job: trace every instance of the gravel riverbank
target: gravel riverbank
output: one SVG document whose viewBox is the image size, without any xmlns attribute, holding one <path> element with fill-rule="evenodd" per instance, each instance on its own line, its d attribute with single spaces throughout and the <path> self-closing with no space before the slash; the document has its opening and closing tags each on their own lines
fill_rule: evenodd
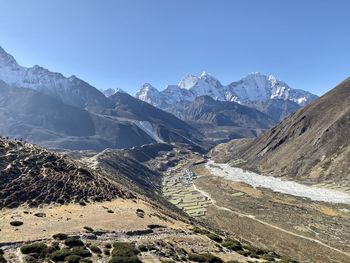
<svg viewBox="0 0 350 263">
<path fill-rule="evenodd" d="M 243 182 L 248 184 L 254 187 L 261 187 L 270 189 L 276 192 L 297 196 L 309 198 L 315 201 L 322 201 L 332 203 L 339 203 L 350 204 L 350 194 L 342 192 L 336 190 L 320 188 L 311 186 L 307 186 L 302 184 L 291 181 L 283 180 L 282 179 L 270 176 L 265 176 L 250 172 L 243 171 L 241 168 L 232 167 L 228 164 L 224 164 L 216 163 L 211 160 L 206 163 L 206 167 L 213 175 L 222 177 L 225 179 L 234 181 L 239 182 Z"/>
</svg>

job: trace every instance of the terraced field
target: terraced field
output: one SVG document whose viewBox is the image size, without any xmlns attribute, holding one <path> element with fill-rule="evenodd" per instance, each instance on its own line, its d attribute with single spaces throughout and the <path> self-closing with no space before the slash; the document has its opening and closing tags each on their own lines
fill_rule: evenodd
<svg viewBox="0 0 350 263">
<path fill-rule="evenodd" d="M 195 189 L 192 182 L 197 176 L 192 172 L 188 170 L 182 173 L 170 174 L 166 176 L 163 181 L 163 194 L 170 202 L 178 207 L 184 211 L 188 214 L 194 217 L 201 217 L 205 216 L 208 206 L 212 203 L 210 199 L 206 196 L 200 192 Z"/>
</svg>

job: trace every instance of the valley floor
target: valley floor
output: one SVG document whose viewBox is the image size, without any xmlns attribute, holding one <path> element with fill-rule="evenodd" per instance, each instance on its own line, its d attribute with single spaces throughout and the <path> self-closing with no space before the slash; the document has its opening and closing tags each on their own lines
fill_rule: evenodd
<svg viewBox="0 0 350 263">
<path fill-rule="evenodd" d="M 350 248 L 348 242 L 350 235 L 348 231 L 350 227 L 350 206 L 343 204 L 335 204 L 323 202 L 318 202 L 303 198 L 275 192 L 265 188 L 255 188 L 245 183 L 226 180 L 218 176 L 214 176 L 205 166 L 193 168 L 200 177 L 195 182 L 196 186 L 207 193 L 215 204 L 209 208 L 205 220 L 224 230 L 235 233 L 243 238 L 275 250 L 280 253 L 289 255 L 303 262 L 350 262 Z"/>
<path fill-rule="evenodd" d="M 346 197 L 348 193 L 326 189 L 321 189 L 305 186 L 308 194 L 312 193 L 315 200 L 306 197 L 299 191 L 299 196 L 295 194 L 296 188 L 291 188 L 289 193 L 285 187 L 285 192 L 276 192 L 276 185 L 266 185 L 271 181 L 284 182 L 276 178 L 264 180 L 264 176 L 259 177 L 257 181 L 244 181 L 241 177 L 251 180 L 257 179 L 249 176 L 242 171 L 237 175 L 240 180 L 234 180 L 226 175 L 222 167 L 215 167 L 210 162 L 206 164 L 189 165 L 175 172 L 181 177 L 189 171 L 193 172 L 193 179 L 187 187 L 200 194 L 211 202 L 205 208 L 205 215 L 198 218 L 207 224 L 234 235 L 238 238 L 249 241 L 257 245 L 297 259 L 301 262 L 350 262 L 350 246 L 348 242 L 350 238 L 350 206 L 346 200 L 338 197 Z M 181 201 L 178 206 L 186 212 L 186 207 L 181 207 Z M 296 187 L 299 183 L 287 182 Z M 329 201 L 340 201 L 340 203 L 333 203 Z M 178 195 L 172 198 L 179 199 Z M 319 201 L 317 200 L 325 200 L 330 202 Z M 173 174 L 173 179 L 177 177 Z M 330 191 L 333 195 L 328 195 Z"/>
<path fill-rule="evenodd" d="M 308 198 L 315 201 L 320 201 L 332 203 L 339 203 L 350 204 L 350 189 L 346 188 L 339 190 L 340 186 L 333 185 L 333 189 L 321 188 L 320 185 L 314 186 L 309 186 L 288 180 L 284 180 L 271 176 L 267 176 L 261 175 L 251 172 L 244 171 L 240 168 L 233 167 L 228 164 L 217 163 L 210 161 L 206 163 L 206 168 L 213 174 L 235 182 L 241 182 L 246 183 L 254 187 L 261 187 L 273 190 L 272 191 L 290 195 Z"/>
</svg>

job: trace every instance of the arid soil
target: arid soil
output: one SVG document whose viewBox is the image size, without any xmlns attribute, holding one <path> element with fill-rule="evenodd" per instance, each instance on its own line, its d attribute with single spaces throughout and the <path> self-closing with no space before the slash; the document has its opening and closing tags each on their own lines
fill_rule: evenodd
<svg viewBox="0 0 350 263">
<path fill-rule="evenodd" d="M 144 262 L 163 262 L 167 260 L 172 262 L 189 261 L 191 255 L 211 254 L 222 260 L 237 260 L 237 262 L 248 262 L 252 259 L 222 245 L 218 242 L 211 239 L 205 234 L 199 233 L 193 230 L 193 226 L 162 214 L 159 210 L 140 200 L 120 200 L 102 202 L 81 206 L 74 204 L 55 206 L 44 206 L 40 208 L 26 208 L 4 209 L 1 214 L 0 226 L 1 230 L 0 247 L 4 253 L 4 257 L 7 262 L 26 262 L 30 259 L 36 258 L 38 262 L 47 262 L 36 255 L 26 255 L 21 252 L 21 247 L 40 243 L 51 247 L 59 245 L 61 251 L 67 250 L 64 241 L 53 240 L 53 235 L 63 233 L 71 237 L 79 238 L 84 242 L 84 246 L 79 249 L 89 250 L 91 255 L 87 257 L 94 262 L 108 262 L 112 259 L 110 255 L 112 249 L 107 245 L 116 242 L 126 243 L 136 247 L 140 252 L 137 257 Z M 22 226 L 11 226 L 12 221 L 24 222 Z M 101 249 L 100 253 L 93 252 L 96 246 Z"/>
<path fill-rule="evenodd" d="M 99 202 L 83 206 L 76 204 L 45 206 L 41 208 L 31 208 L 3 209 L 0 216 L 0 227 L 1 231 L 0 242 L 19 242 L 24 241 L 37 240 L 50 237 L 54 234 L 62 232 L 68 234 L 80 234 L 85 232 L 83 227 L 87 226 L 96 230 L 113 231 L 117 231 L 121 232 L 136 229 L 146 229 L 148 224 L 159 224 L 175 228 L 185 228 L 186 224 L 167 217 L 156 209 L 151 207 L 150 205 L 140 200 L 128 200 L 118 199 L 113 201 Z M 23 225 L 16 227 L 9 225 L 13 221 L 22 221 Z M 144 210 L 144 216 L 140 218 L 137 214 L 137 209 Z"/>
</svg>

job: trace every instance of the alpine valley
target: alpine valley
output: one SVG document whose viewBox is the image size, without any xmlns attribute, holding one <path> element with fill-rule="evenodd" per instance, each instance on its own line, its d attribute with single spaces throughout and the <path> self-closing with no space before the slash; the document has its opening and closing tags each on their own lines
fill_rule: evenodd
<svg viewBox="0 0 350 263">
<path fill-rule="evenodd" d="M 61 262 L 75 263 L 191 262 L 276 262 L 285 263 L 308 262 L 350 262 L 350 237 L 349 130 L 350 124 L 349 105 L 350 83 L 349 78 L 320 98 L 306 91 L 292 88 L 275 77 L 254 73 L 226 85 L 205 72 L 198 76 L 188 75 L 176 85 L 169 85 L 162 92 L 145 83 L 134 97 L 118 87 L 102 91 L 75 76 L 67 77 L 37 66 L 27 68 L 19 65 L 13 57 L 0 47 L 0 263 Z"/>
<path fill-rule="evenodd" d="M 136 97 L 153 105 L 171 113 L 184 120 L 189 122 L 198 129 L 204 133 L 207 138 L 210 138 L 218 142 L 236 138 L 253 137 L 260 134 L 297 110 L 315 100 L 317 96 L 306 91 L 291 88 L 285 83 L 276 79 L 273 75 L 267 76 L 257 73 L 250 74 L 238 81 L 235 81 L 227 85 L 222 85 L 218 80 L 204 71 L 200 76 L 188 75 L 180 81 L 178 85 L 168 85 L 163 91 L 159 91 L 150 84 L 146 83 L 141 88 L 136 94 Z M 207 98 L 199 98 L 205 96 Z"/>
<path fill-rule="evenodd" d="M 204 151 L 218 143 L 237 138 L 254 137 L 260 134 L 296 110 L 318 97 L 306 91 L 291 89 L 288 85 L 272 76 L 268 77 L 257 73 L 251 74 L 241 80 L 224 86 L 217 80 L 205 72 L 199 77 L 188 75 L 177 85 L 170 85 L 164 91 L 159 92 L 149 84 L 144 84 L 135 99 L 121 89 L 109 89 L 104 93 L 75 76 L 65 77 L 61 74 L 52 72 L 39 66 L 28 68 L 20 66 L 13 57 L 0 47 L 0 116 L 1 120 L 0 131 L 5 136 L 27 140 L 53 149 L 88 150 L 102 150 L 106 148 L 126 148 L 154 142 L 178 142 L 190 144 Z"/>
</svg>

